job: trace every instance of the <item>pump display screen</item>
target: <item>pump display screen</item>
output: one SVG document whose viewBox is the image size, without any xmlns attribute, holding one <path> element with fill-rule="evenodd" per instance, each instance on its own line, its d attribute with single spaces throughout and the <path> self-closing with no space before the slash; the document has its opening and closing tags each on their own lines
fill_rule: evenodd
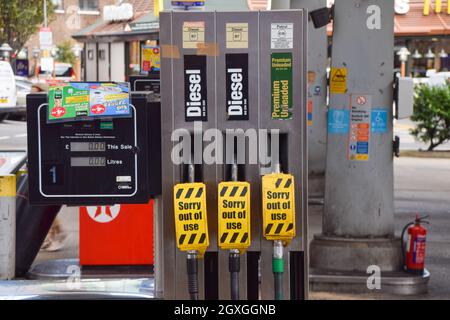
<svg viewBox="0 0 450 320">
<path fill-rule="evenodd" d="M 130 95 L 130 109 L 131 113 L 129 117 L 87 118 L 74 121 L 63 121 L 57 122 L 47 121 L 48 109 L 48 95 L 43 93 L 32 93 L 27 95 L 28 169 L 29 202 L 33 205 L 53 205 L 94 206 L 124 204 L 147 204 L 150 198 L 161 194 L 161 129 L 160 122 L 161 116 L 159 99 L 152 99 L 148 93 L 135 92 Z"/>
<path fill-rule="evenodd" d="M 104 157 L 72 157 L 71 160 L 71 166 L 74 167 L 105 167 L 106 165 L 106 158 Z"/>
<path fill-rule="evenodd" d="M 105 152 L 106 150 L 106 142 L 71 142 L 70 145 L 70 150 L 73 152 Z"/>
<path fill-rule="evenodd" d="M 90 121 L 79 121 L 63 123 L 47 123 L 45 119 L 46 105 L 42 105 L 38 110 L 38 123 L 37 132 L 39 165 L 38 189 L 42 196 L 49 198 L 73 198 L 78 197 L 127 198 L 132 197 L 137 193 L 139 180 L 138 167 L 138 143 L 136 111 L 132 106 L 132 117 L 106 120 L 97 119 Z"/>
</svg>

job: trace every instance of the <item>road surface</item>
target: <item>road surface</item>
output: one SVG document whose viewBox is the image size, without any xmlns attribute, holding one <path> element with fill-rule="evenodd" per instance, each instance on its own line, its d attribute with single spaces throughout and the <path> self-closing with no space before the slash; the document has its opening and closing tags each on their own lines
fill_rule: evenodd
<svg viewBox="0 0 450 320">
<path fill-rule="evenodd" d="M 26 150 L 27 146 L 27 133 L 26 122 L 22 121 L 15 121 L 7 120 L 0 123 L 0 150 Z"/>
</svg>

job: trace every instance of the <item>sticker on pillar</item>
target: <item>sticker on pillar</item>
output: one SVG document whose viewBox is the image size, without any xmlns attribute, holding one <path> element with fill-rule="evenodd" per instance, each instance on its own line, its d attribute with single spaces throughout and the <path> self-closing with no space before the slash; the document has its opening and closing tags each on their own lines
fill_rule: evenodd
<svg viewBox="0 0 450 320">
<path fill-rule="evenodd" d="M 293 49 L 293 34 L 294 32 L 293 23 L 271 23 L 271 49 Z"/>
<path fill-rule="evenodd" d="M 185 76 L 184 74 L 185 88 L 185 122 L 202 121 L 207 121 L 207 95 L 206 62 L 206 56 L 190 55 L 184 55 L 184 68 Z"/>
<path fill-rule="evenodd" d="M 331 68 L 330 85 L 330 93 L 335 94 L 345 94 L 347 91 L 347 78 L 348 72 L 347 68 Z"/>
<path fill-rule="evenodd" d="M 348 134 L 349 130 L 349 114 L 350 114 L 349 110 L 348 110 L 329 109 L 328 114 L 328 133 L 331 134 Z"/>
<path fill-rule="evenodd" d="M 199 44 L 203 44 L 205 41 L 205 21 L 185 21 L 183 24 L 183 49 L 197 49 Z"/>
<path fill-rule="evenodd" d="M 248 108 L 249 104 L 248 95 L 248 54 L 226 54 L 226 104 L 227 120 L 249 120 L 249 115 Z"/>
<path fill-rule="evenodd" d="M 307 112 L 308 122 L 308 126 L 312 126 L 313 124 L 313 101 L 312 99 L 308 99 L 308 108 Z"/>
<path fill-rule="evenodd" d="M 218 193 L 218 244 L 221 249 L 239 249 L 242 254 L 251 244 L 250 214 L 250 184 L 247 182 L 223 182 L 219 184 Z"/>
<path fill-rule="evenodd" d="M 375 108 L 377 109 L 372 109 L 371 122 L 371 129 L 372 133 L 379 133 L 383 134 L 388 132 L 387 123 L 388 116 L 388 112 L 387 109 L 383 109 Z"/>
<path fill-rule="evenodd" d="M 369 156 L 370 130 L 371 124 L 371 95 L 351 95 L 350 118 L 350 128 L 348 154 L 349 160 L 360 161 L 369 161 Z"/>
<path fill-rule="evenodd" d="M 249 31 L 248 23 L 226 23 L 226 49 L 248 49 L 248 29 Z"/>
<path fill-rule="evenodd" d="M 174 208 L 175 218 L 176 240 L 178 248 L 182 251 L 187 251 L 194 250 L 199 251 L 200 255 L 203 255 L 209 244 L 209 239 L 207 222 L 206 201 L 206 189 L 204 183 L 188 183 L 186 184 L 179 184 L 174 187 Z"/>
<path fill-rule="evenodd" d="M 271 174 L 262 177 L 263 218 L 263 229 L 264 237 L 268 240 L 281 240 L 288 241 L 294 238 L 296 233 L 295 218 L 295 191 L 294 176 L 287 174 Z"/>
<path fill-rule="evenodd" d="M 289 120 L 293 118 L 292 109 L 293 99 L 292 94 L 293 82 L 292 67 L 293 69 L 292 53 L 273 53 L 271 56 L 271 71 L 272 111 L 272 119 L 281 120 Z"/>
</svg>

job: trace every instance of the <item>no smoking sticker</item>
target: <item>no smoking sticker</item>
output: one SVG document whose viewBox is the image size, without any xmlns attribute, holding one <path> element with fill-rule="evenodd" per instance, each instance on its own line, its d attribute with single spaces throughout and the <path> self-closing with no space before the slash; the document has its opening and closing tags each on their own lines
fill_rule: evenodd
<svg viewBox="0 0 450 320">
<path fill-rule="evenodd" d="M 368 161 L 369 159 L 370 142 L 371 122 L 371 95 L 361 95 L 355 94 L 351 96 L 350 117 L 350 130 L 348 148 L 348 159 L 354 161 Z"/>
<path fill-rule="evenodd" d="M 289 241 L 294 238 L 296 233 L 295 218 L 295 199 L 294 176 L 287 174 L 271 174 L 263 177 L 262 180 L 263 202 L 263 231 L 264 235 L 267 240 L 280 240 Z"/>
</svg>

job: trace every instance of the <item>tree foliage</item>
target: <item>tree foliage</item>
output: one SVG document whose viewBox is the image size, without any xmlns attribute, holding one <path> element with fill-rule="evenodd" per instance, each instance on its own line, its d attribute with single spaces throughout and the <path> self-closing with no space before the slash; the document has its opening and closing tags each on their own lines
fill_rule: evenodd
<svg viewBox="0 0 450 320">
<path fill-rule="evenodd" d="M 428 151 L 431 151 L 441 144 L 450 141 L 450 84 L 442 86 L 431 86 L 425 84 L 416 86 L 414 102 L 414 113 L 410 120 L 417 122 L 417 127 L 410 132 L 419 140 L 429 144 Z"/>
<path fill-rule="evenodd" d="M 56 60 L 59 62 L 68 63 L 74 65 L 76 58 L 74 53 L 72 49 L 72 43 L 69 39 L 57 46 L 58 50 L 57 56 Z"/>
<path fill-rule="evenodd" d="M 37 32 L 39 27 L 44 23 L 44 0 L 0 0 L 0 43 L 8 43 L 13 49 L 13 53 L 18 53 L 33 34 Z M 51 0 L 47 0 L 47 11 L 48 23 L 54 18 L 54 6 Z"/>
</svg>

